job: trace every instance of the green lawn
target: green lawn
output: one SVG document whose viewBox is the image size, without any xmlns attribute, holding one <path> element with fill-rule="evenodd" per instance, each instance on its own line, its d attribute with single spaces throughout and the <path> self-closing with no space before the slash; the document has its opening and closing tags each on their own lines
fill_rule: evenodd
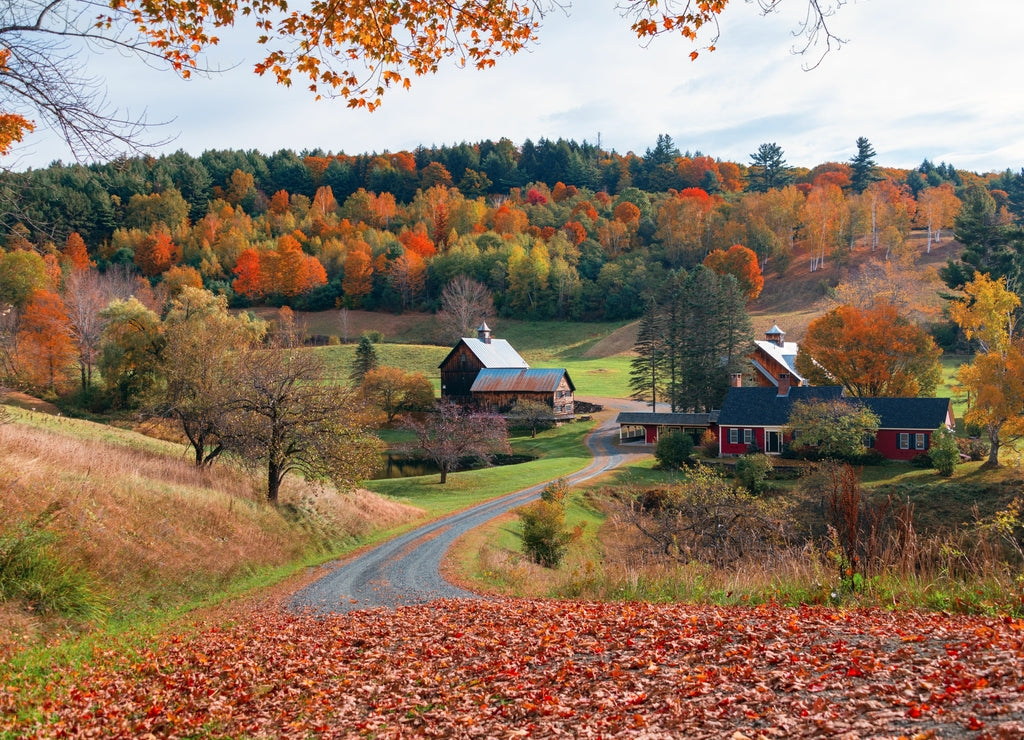
<svg viewBox="0 0 1024 740">
<path fill-rule="evenodd" d="M 592 457 L 584 442 L 585 436 L 595 427 L 593 422 L 568 424 L 539 433 L 536 438 L 518 437 L 512 439 L 513 453 L 538 457 L 534 461 L 513 466 L 495 467 L 449 474 L 447 483 L 441 486 L 439 474 L 415 477 L 370 481 L 366 482 L 366 487 L 376 492 L 424 509 L 433 518 L 466 508 L 480 502 L 548 480 L 566 476 L 586 466 Z"/>
<path fill-rule="evenodd" d="M 576 397 L 630 398 L 629 381 L 630 357 L 621 355 L 599 359 L 575 360 L 567 361 L 559 365 L 566 368 L 576 387 Z"/>
<path fill-rule="evenodd" d="M 561 366 L 568 361 L 582 359 L 584 354 L 595 344 L 629 322 L 570 322 L 566 321 L 532 322 L 503 319 L 494 326 L 493 336 L 508 341 L 529 362 L 538 366 Z"/>
<path fill-rule="evenodd" d="M 440 390 L 440 376 L 438 367 L 451 348 L 433 345 L 399 344 L 382 343 L 373 345 L 378 358 L 379 365 L 397 367 L 409 372 L 421 372 L 430 380 L 436 392 Z M 318 353 L 323 357 L 332 373 L 338 377 L 347 378 L 351 371 L 357 345 L 349 344 L 321 347 L 310 350 Z"/>
<path fill-rule="evenodd" d="M 947 395 L 953 400 L 954 414 L 958 420 L 962 418 L 963 414 L 966 410 L 966 394 L 955 390 L 956 383 L 955 374 L 961 365 L 969 363 L 972 357 L 964 355 L 943 355 L 941 359 L 942 369 L 942 378 L 940 387 L 936 391 L 936 396 Z"/>
</svg>

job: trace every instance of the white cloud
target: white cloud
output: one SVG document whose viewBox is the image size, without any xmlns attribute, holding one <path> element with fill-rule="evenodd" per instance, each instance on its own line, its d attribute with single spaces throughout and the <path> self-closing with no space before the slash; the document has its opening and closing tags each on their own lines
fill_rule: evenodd
<svg viewBox="0 0 1024 740">
<path fill-rule="evenodd" d="M 1024 56 L 1015 36 L 1024 25 L 1024 4 L 1016 0 L 991 0 L 971 17 L 953 0 L 863 0 L 846 4 L 831 21 L 833 30 L 850 41 L 808 73 L 790 53 L 804 0 L 783 0 L 780 12 L 760 18 L 756 5 L 734 0 L 723 17 L 718 49 L 691 62 L 685 41 L 661 37 L 642 49 L 614 8 L 614 0 L 580 2 L 568 18 L 557 12 L 548 15 L 536 50 L 503 60 L 487 73 L 445 65 L 436 76 L 414 80 L 412 91 L 393 91 L 376 114 L 347 108 L 342 100 L 314 102 L 303 88 L 284 89 L 251 74 L 252 57 L 216 78 L 185 81 L 112 56 L 93 60 L 92 71 L 109 79 L 109 98 L 119 105 L 148 110 L 151 121 L 175 119 L 167 131 L 180 134 L 165 151 L 181 148 L 196 155 L 206 149 L 319 149 L 356 153 L 509 138 L 516 142 L 543 137 L 598 141 L 607 148 L 642 153 L 662 132 L 671 135 L 678 147 L 744 163 L 763 141 L 779 142 L 791 164 L 808 166 L 852 157 L 856 138 L 865 135 L 876 148 L 881 165 L 912 167 L 926 158 L 980 171 L 1020 168 L 1024 161 L 1024 101 L 1012 77 Z M 38 166 L 69 155 L 54 138 L 37 133 L 15 163 Z M 214 57 L 230 65 L 243 57 L 245 46 L 233 41 Z"/>
</svg>

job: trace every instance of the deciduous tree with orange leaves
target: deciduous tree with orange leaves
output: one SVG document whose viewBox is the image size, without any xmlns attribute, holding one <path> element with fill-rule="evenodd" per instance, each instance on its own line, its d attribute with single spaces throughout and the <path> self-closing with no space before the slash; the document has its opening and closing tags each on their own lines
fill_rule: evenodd
<svg viewBox="0 0 1024 740">
<path fill-rule="evenodd" d="M 759 297 L 764 284 L 764 280 L 757 256 L 753 251 L 742 245 L 736 243 L 727 250 L 718 249 L 711 252 L 704 260 L 704 264 L 720 275 L 733 275 L 749 301 Z"/>
<path fill-rule="evenodd" d="M 913 397 L 932 394 L 941 378 L 940 350 L 927 332 L 900 314 L 891 304 L 881 303 L 867 308 L 848 305 L 839 306 L 811 322 L 800 346 L 796 361 L 796 369 L 815 385 L 840 384 L 850 395 L 861 398 L 885 396 L 894 397 Z"/>
<path fill-rule="evenodd" d="M 358 242 L 350 246 L 344 265 L 344 276 L 342 282 L 342 289 L 350 306 L 357 307 L 361 304 L 363 298 L 369 294 L 373 286 L 372 278 L 374 271 L 374 265 L 369 245 L 364 242 Z"/>
<path fill-rule="evenodd" d="M 48 290 L 36 290 L 23 311 L 20 329 L 18 333 L 19 365 L 30 383 L 36 387 L 52 391 L 60 390 L 68 385 L 73 374 L 76 351 L 71 332 L 71 325 L 60 296 Z"/>
<path fill-rule="evenodd" d="M 264 293 L 264 283 L 261 270 L 259 253 L 253 247 L 245 250 L 240 254 L 233 271 L 235 278 L 231 285 L 234 291 L 251 299 L 262 297 Z"/>
<path fill-rule="evenodd" d="M 180 260 L 181 251 L 166 231 L 161 230 L 148 234 L 139 242 L 136 248 L 134 258 L 135 263 L 146 277 L 153 277 L 165 272 Z"/>
<path fill-rule="evenodd" d="M 62 256 L 67 262 L 73 270 L 85 270 L 89 268 L 91 264 L 85 242 L 78 232 L 71 232 L 68 236 L 61 252 Z"/>
<path fill-rule="evenodd" d="M 421 224 L 420 227 L 415 229 L 403 231 L 399 236 L 399 240 L 405 248 L 407 252 L 411 252 L 422 258 L 433 256 L 438 251 Z"/>
</svg>

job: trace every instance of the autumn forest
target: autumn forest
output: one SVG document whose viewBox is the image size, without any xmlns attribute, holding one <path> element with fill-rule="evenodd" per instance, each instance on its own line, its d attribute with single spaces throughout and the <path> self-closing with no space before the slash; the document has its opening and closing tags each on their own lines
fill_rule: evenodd
<svg viewBox="0 0 1024 740">
<path fill-rule="evenodd" d="M 517 147 L 507 139 L 406 152 L 351 156 L 322 153 L 209 151 L 196 158 L 182 152 L 156 159 L 136 158 L 89 166 L 55 164 L 45 169 L 3 173 L 0 184 L 7 199 L 19 203 L 5 216 L 5 251 L 30 250 L 46 261 L 51 274 L 62 261 L 138 270 L 154 286 L 204 285 L 239 307 L 264 302 L 312 311 L 343 306 L 388 311 L 435 309 L 442 289 L 455 275 L 469 275 L 492 289 L 499 314 L 535 319 L 614 320 L 639 317 L 645 294 L 657 290 L 670 271 L 689 268 L 738 244 L 756 254 L 755 273 L 782 274 L 794 262 L 816 271 L 841 262 L 855 244 L 867 244 L 881 256 L 899 255 L 912 228 L 927 229 L 930 240 L 952 227 L 963 189 L 977 183 L 991 193 L 1004 213 L 1018 214 L 1024 203 L 1024 177 L 1014 173 L 980 176 L 928 162 L 911 171 L 877 167 L 868 142 L 868 170 L 858 173 L 855 162 L 825 163 L 811 169 L 788 166 L 778 146 L 764 144 L 748 163 L 725 162 L 702 154 L 680 153 L 670 138 L 663 136 L 641 156 L 604 151 L 586 143 L 542 140 Z"/>
</svg>

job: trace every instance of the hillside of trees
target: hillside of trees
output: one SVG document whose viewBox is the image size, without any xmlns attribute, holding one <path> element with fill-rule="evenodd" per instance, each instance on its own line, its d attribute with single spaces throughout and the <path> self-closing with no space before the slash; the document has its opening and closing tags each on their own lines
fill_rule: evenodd
<svg viewBox="0 0 1024 740">
<path fill-rule="evenodd" d="M 615 320 L 641 316 L 646 295 L 660 287 L 672 271 L 692 268 L 714 251 L 741 244 L 754 252 L 767 279 L 802 261 L 811 272 L 839 264 L 854 246 L 866 244 L 883 259 L 900 253 L 912 228 L 926 229 L 931 237 L 952 226 L 963 195 L 974 187 L 993 203 L 983 205 L 1008 225 L 1024 214 L 1024 174 L 1009 172 L 982 176 L 927 162 L 911 171 L 878 167 L 869 143 L 862 138 L 849 162 L 825 163 L 811 169 L 788 166 L 778 145 L 764 143 L 748 163 L 728 162 L 701 154 L 680 153 L 670 138 L 664 135 L 641 156 L 604 151 L 585 142 L 539 140 L 518 147 L 508 140 L 371 155 L 277 152 L 208 151 L 195 158 L 183 152 L 157 158 L 135 158 L 88 166 L 55 164 L 45 169 L 2 173 L 0 185 L 7 207 L 2 226 L 4 252 L 32 251 L 44 260 L 51 275 L 67 259 L 85 260 L 102 272 L 121 266 L 143 274 L 153 286 L 201 285 L 224 296 L 236 307 L 264 303 L 310 310 L 345 307 L 387 311 L 436 310 L 441 290 L 455 275 L 467 275 L 491 288 L 499 315 L 532 319 Z"/>
</svg>

